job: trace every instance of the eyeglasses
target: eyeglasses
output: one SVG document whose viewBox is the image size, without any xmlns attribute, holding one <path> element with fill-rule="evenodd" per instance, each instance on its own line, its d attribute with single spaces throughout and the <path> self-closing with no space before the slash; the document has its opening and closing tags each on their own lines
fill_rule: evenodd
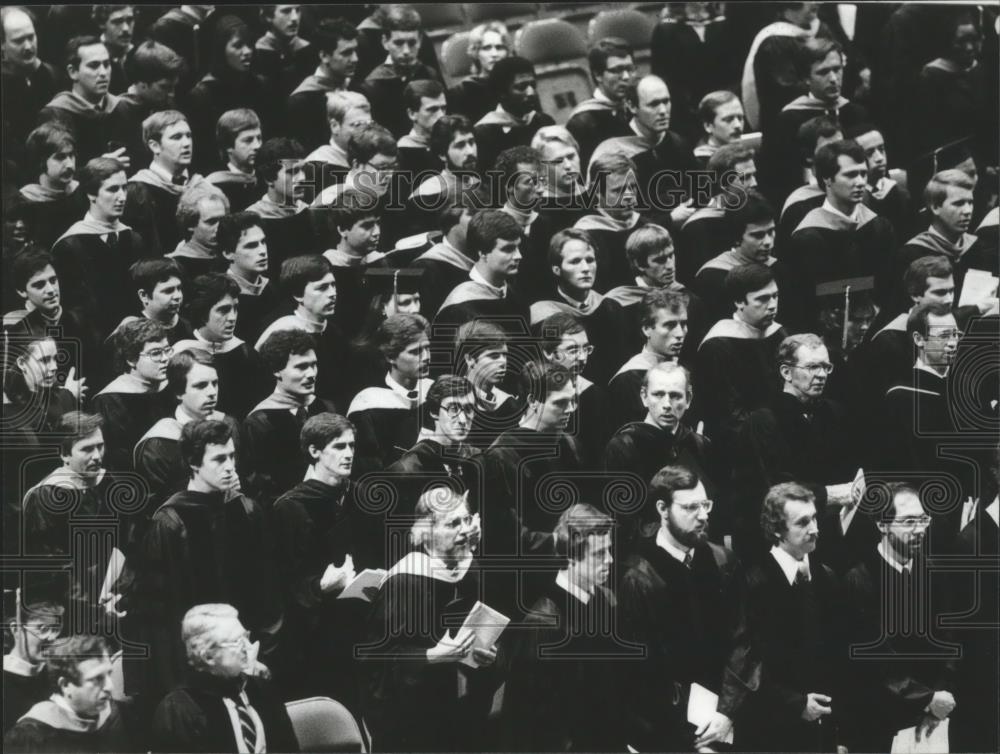
<svg viewBox="0 0 1000 754">
<path fill-rule="evenodd" d="M 152 360 L 159 361 L 168 360 L 174 353 L 173 347 L 168 347 L 164 348 L 157 348 L 142 352 L 140 356 L 146 356 Z"/>
<path fill-rule="evenodd" d="M 577 358 L 581 356 L 588 356 L 592 354 L 594 350 L 594 346 L 589 344 L 584 346 L 572 346 L 562 349 L 562 353 L 571 358 Z"/>
<path fill-rule="evenodd" d="M 912 517 L 894 520 L 892 523 L 901 528 L 918 529 L 927 529 L 931 524 L 932 520 L 930 516 L 922 516 L 918 517 Z"/>
<path fill-rule="evenodd" d="M 236 649 L 241 649 L 251 642 L 249 633 L 244 633 L 240 638 L 219 642 L 218 645 L 220 647 Z"/>
<path fill-rule="evenodd" d="M 57 639 L 61 633 L 61 626 L 57 625 L 39 625 L 23 624 L 23 628 L 26 632 L 31 634 L 38 639 L 43 641 L 47 640 L 51 641 Z"/>
<path fill-rule="evenodd" d="M 621 65 L 605 69 L 606 72 L 617 76 L 621 76 L 626 74 L 631 75 L 635 74 L 637 70 L 636 65 Z"/>
<path fill-rule="evenodd" d="M 710 513 L 714 504 L 712 500 L 706 500 L 702 501 L 699 501 L 687 503 L 678 503 L 677 506 L 684 512 L 688 514 L 696 514 L 700 511 L 704 511 L 706 513 Z"/>
<path fill-rule="evenodd" d="M 828 375 L 834 371 L 834 365 L 829 363 L 813 364 L 807 364 L 803 365 L 787 363 L 786 365 L 794 368 L 801 369 L 813 375 L 823 374 Z"/>
<path fill-rule="evenodd" d="M 470 404 L 465 404 L 453 403 L 441 406 L 441 409 L 445 411 L 450 418 L 457 418 L 461 414 L 471 418 L 475 413 L 475 406 Z"/>
</svg>

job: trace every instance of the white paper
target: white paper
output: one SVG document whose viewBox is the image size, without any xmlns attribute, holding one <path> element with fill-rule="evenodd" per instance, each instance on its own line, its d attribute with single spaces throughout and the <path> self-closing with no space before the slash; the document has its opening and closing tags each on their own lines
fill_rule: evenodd
<svg viewBox="0 0 1000 754">
<path fill-rule="evenodd" d="M 948 732 L 950 719 L 942 720 L 930 735 L 923 734 L 920 741 L 916 741 L 916 727 L 911 727 L 898 731 L 893 740 L 891 747 L 891 754 L 949 754 L 949 746 Z"/>
<path fill-rule="evenodd" d="M 360 599 L 371 603 L 371 599 L 366 595 L 364 590 L 370 587 L 379 588 L 386 574 L 385 569 L 364 569 L 342 590 L 336 599 Z"/>
<path fill-rule="evenodd" d="M 477 601 L 466 618 L 456 635 L 455 641 L 460 644 L 471 633 L 475 636 L 473 648 L 488 649 L 492 648 L 511 620 L 499 612 L 482 603 Z M 464 664 L 474 668 L 480 667 L 471 653 L 460 661 Z"/>
<path fill-rule="evenodd" d="M 718 695 L 697 683 L 691 683 L 687 712 L 687 720 L 699 728 L 712 719 L 717 710 L 718 700 Z M 734 737 L 731 729 L 729 735 L 724 739 L 724 743 L 733 743 Z"/>
<path fill-rule="evenodd" d="M 976 305 L 989 298 L 994 298 L 994 306 L 987 314 L 998 314 L 998 309 L 996 302 L 998 284 L 1000 280 L 986 271 L 975 269 L 969 269 L 965 274 L 960 299 L 959 306 L 971 306 Z"/>
<path fill-rule="evenodd" d="M 103 603 L 109 595 L 113 594 L 112 590 L 120 577 L 125 565 L 125 556 L 116 546 L 112 551 L 105 577 L 100 594 L 99 604 Z"/>
</svg>

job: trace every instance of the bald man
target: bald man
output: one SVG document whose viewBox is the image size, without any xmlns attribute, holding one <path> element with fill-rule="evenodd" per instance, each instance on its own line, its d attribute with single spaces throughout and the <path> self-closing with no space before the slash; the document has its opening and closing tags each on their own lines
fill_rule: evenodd
<svg viewBox="0 0 1000 754">
<path fill-rule="evenodd" d="M 589 164 L 610 152 L 622 152 L 635 162 L 640 189 L 640 201 L 651 210 L 649 214 L 668 227 L 678 230 L 694 211 L 690 197 L 693 188 L 688 171 L 698 169 L 691 148 L 677 134 L 670 130 L 672 105 L 670 91 L 664 80 L 654 74 L 641 77 L 634 89 L 630 89 L 626 96 L 634 113 L 629 123 L 630 135 L 611 138 L 598 145 Z"/>
</svg>

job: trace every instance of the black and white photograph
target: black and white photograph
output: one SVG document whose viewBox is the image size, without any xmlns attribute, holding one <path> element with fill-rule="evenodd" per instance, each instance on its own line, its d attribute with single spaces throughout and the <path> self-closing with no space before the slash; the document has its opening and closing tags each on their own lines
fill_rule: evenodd
<svg viewBox="0 0 1000 754">
<path fill-rule="evenodd" d="M 3 752 L 87 754 L 349 752 L 780 752 L 836 754 L 997 754 L 1000 740 L 1000 2 L 616 2 L 239 5 L 0 5 L 2 194 L 0 500 L 2 511 Z"/>
</svg>

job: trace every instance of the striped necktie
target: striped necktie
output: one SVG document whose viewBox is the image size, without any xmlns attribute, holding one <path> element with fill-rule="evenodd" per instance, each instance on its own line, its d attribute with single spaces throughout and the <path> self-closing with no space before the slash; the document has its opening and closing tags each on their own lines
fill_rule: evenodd
<svg viewBox="0 0 1000 754">
<path fill-rule="evenodd" d="M 243 694 L 241 693 L 233 697 L 239 720 L 243 739 L 248 751 L 252 753 L 256 751 L 257 736 L 256 725 L 253 717 L 250 713 L 250 707 L 244 700 Z"/>
</svg>

